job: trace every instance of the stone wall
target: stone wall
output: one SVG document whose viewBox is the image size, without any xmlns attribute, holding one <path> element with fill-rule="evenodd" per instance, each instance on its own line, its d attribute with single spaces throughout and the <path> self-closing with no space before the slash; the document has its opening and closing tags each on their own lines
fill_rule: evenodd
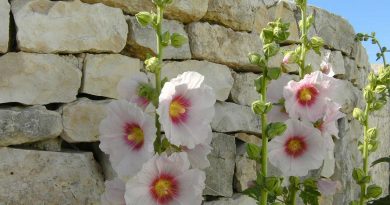
<svg viewBox="0 0 390 205">
<path fill-rule="evenodd" d="M 154 34 L 152 28 L 141 28 L 133 16 L 140 11 L 153 9 L 151 2 L 144 0 L 88 0 L 78 1 L 18 0 L 0 0 L 0 147 L 0 205 L 49 204 L 100 204 L 100 195 L 104 189 L 104 179 L 111 179 L 114 175 L 107 158 L 98 148 L 98 124 L 105 115 L 105 105 L 117 97 L 116 86 L 121 77 L 134 75 L 142 69 L 145 55 L 156 51 Z M 285 1 L 269 0 L 174 0 L 174 4 L 168 8 L 165 16 L 164 29 L 184 34 L 190 41 L 180 49 L 168 48 L 164 56 L 165 62 L 162 75 L 171 78 L 184 71 L 193 70 L 204 75 L 207 83 L 214 88 L 218 101 L 215 106 L 216 115 L 212 123 L 214 134 L 212 145 L 214 149 L 210 155 L 211 167 L 207 169 L 207 187 L 204 193 L 208 205 L 255 205 L 254 201 L 240 194 L 247 186 L 247 182 L 256 176 L 257 165 L 245 156 L 245 142 L 259 143 L 260 127 L 259 119 L 252 113 L 249 105 L 260 96 L 255 92 L 252 83 L 258 72 L 246 59 L 249 52 L 261 52 L 262 45 L 257 35 L 268 22 L 278 17 L 291 23 L 291 35 L 283 49 L 292 48 L 299 38 L 297 23 L 300 15 L 295 5 Z M 348 115 L 339 121 L 340 139 L 336 140 L 335 160 L 327 161 L 319 172 L 341 182 L 343 187 L 334 197 L 322 199 L 322 204 L 342 205 L 357 197 L 358 190 L 351 177 L 352 168 L 361 162 L 356 146 L 357 138 L 361 136 L 361 127 L 351 116 L 352 107 L 362 105 L 361 92 L 370 66 L 366 52 L 360 43 L 354 43 L 354 29 L 346 20 L 319 8 L 311 7 L 309 11 L 315 15 L 315 24 L 309 35 L 318 35 L 324 38 L 326 46 L 322 53 L 330 53 L 330 61 L 334 66 L 337 78 L 345 80 L 337 94 L 338 100 L 344 102 L 342 110 Z M 389 122 L 390 103 L 384 111 L 374 115 L 372 122 L 381 126 L 383 142 L 377 157 L 389 155 Z M 385 165 L 378 165 L 373 169 L 375 174 L 374 181 L 388 188 L 389 167 Z M 321 57 L 309 52 L 308 62 L 317 68 L 321 62 Z M 270 60 L 277 67 L 283 56 L 279 55 Z M 292 65 L 288 70 L 293 76 L 298 68 Z M 277 174 L 278 170 L 271 167 L 270 173 Z"/>
</svg>

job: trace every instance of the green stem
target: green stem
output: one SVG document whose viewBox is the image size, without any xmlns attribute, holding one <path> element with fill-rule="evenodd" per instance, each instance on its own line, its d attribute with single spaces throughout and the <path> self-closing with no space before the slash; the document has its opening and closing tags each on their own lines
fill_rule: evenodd
<svg viewBox="0 0 390 205">
<path fill-rule="evenodd" d="M 163 15 L 164 9 L 158 6 L 157 7 L 157 26 L 156 31 L 158 56 L 157 57 L 159 60 L 159 64 L 162 65 L 163 48 L 164 48 L 162 44 L 162 27 Z M 161 91 L 161 67 L 158 67 L 155 72 L 155 80 L 157 95 L 158 96 L 160 95 Z M 155 125 L 157 130 L 156 133 L 157 138 L 156 139 L 156 140 L 158 144 L 159 145 L 163 144 L 160 142 L 162 141 L 161 136 L 161 125 L 159 121 L 159 117 L 156 111 L 155 118 Z M 158 97 L 156 97 L 155 101 L 156 100 L 155 104 L 157 105 L 156 110 L 158 106 Z M 161 150 L 155 150 L 160 154 Z"/>
<path fill-rule="evenodd" d="M 376 40 L 378 46 L 380 50 L 383 61 L 383 62 L 385 68 L 387 64 L 386 63 L 385 52 L 382 52 L 382 48 L 378 40 Z"/>
<path fill-rule="evenodd" d="M 304 0 L 303 4 L 301 8 L 302 27 L 301 30 L 301 48 L 300 63 L 300 68 L 299 73 L 300 79 L 303 79 L 304 77 L 305 61 L 307 50 L 307 28 L 306 29 L 307 14 L 306 10 L 307 4 L 307 0 Z"/>
<path fill-rule="evenodd" d="M 368 149 L 368 124 L 369 110 L 370 104 L 367 104 L 365 110 L 364 115 L 365 119 L 364 124 L 364 130 L 363 149 L 363 171 L 365 176 L 368 176 L 368 154 L 369 156 Z M 366 186 L 366 183 L 364 183 L 360 185 L 361 187 L 360 199 L 359 204 L 361 205 L 365 205 Z"/>
<path fill-rule="evenodd" d="M 267 153 L 268 155 L 268 137 L 266 133 L 267 123 L 267 117 L 266 113 L 262 113 L 261 115 L 262 135 L 262 140 L 261 161 L 261 171 L 264 178 L 268 177 L 267 176 L 268 158 Z M 261 90 L 261 101 L 266 102 L 266 97 L 267 89 L 266 84 L 267 86 L 267 78 L 266 80 L 267 73 L 267 69 L 264 69 L 262 85 Z M 262 190 L 261 188 L 261 205 L 266 205 L 267 203 L 268 198 L 268 194 L 267 190 L 263 188 Z"/>
</svg>

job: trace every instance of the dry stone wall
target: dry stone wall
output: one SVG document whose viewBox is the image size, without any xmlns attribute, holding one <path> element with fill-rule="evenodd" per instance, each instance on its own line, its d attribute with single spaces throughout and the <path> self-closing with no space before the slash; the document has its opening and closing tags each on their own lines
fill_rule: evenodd
<svg viewBox="0 0 390 205">
<path fill-rule="evenodd" d="M 148 53 L 156 52 L 153 29 L 140 27 L 133 16 L 140 11 L 154 9 L 150 0 L 88 0 L 60 1 L 38 0 L 0 0 L 0 201 L 0 205 L 31 205 L 52 204 L 67 205 L 100 204 L 100 195 L 104 189 L 104 180 L 115 176 L 107 157 L 98 148 L 99 139 L 98 124 L 105 115 L 105 105 L 118 96 L 116 86 L 121 78 L 139 73 L 143 66 L 142 61 Z M 174 0 L 174 4 L 168 8 L 165 15 L 164 28 L 181 33 L 189 38 L 188 44 L 179 49 L 168 48 L 164 56 L 163 76 L 171 78 L 184 71 L 197 71 L 205 76 L 206 83 L 213 87 L 217 97 L 216 112 L 212 125 L 214 133 L 212 145 L 214 149 L 209 157 L 212 166 L 206 169 L 205 205 L 256 205 L 253 200 L 239 193 L 247 187 L 247 182 L 255 178 L 258 165 L 245 155 L 245 143 L 260 143 L 260 122 L 248 106 L 259 97 L 251 84 L 258 74 L 258 70 L 250 65 L 246 57 L 249 52 L 260 52 L 262 47 L 258 34 L 268 21 L 279 17 L 291 24 L 291 35 L 283 49 L 292 49 L 299 38 L 298 22 L 300 15 L 295 5 L 289 1 L 267 0 Z M 354 42 L 354 29 L 344 18 L 315 7 L 310 7 L 309 12 L 315 16 L 315 24 L 309 35 L 318 35 L 324 38 L 326 45 L 321 52 L 330 55 L 330 61 L 335 69 L 336 76 L 344 82 L 334 97 L 343 103 L 342 110 L 347 116 L 339 121 L 340 139 L 336 140 L 335 160 L 327 160 L 318 172 L 341 182 L 342 188 L 335 196 L 321 199 L 323 205 L 344 205 L 359 194 L 358 188 L 351 179 L 352 168 L 360 164 L 360 156 L 356 148 L 358 139 L 362 134 L 362 127 L 350 116 L 354 106 L 363 106 L 362 92 L 370 66 L 365 49 L 360 43 Z M 389 155 L 389 122 L 390 103 L 385 110 L 372 116 L 372 124 L 381 127 L 382 145 L 377 155 L 371 158 Z M 383 164 L 375 167 L 373 180 L 386 188 L 389 184 L 389 167 Z M 309 52 L 308 62 L 317 68 L 322 58 Z M 279 55 L 270 60 L 273 66 L 278 66 L 283 56 Z M 296 78 L 297 67 L 292 65 L 288 69 L 292 79 Z M 269 172 L 275 175 L 279 173 L 277 169 L 271 166 Z"/>
</svg>

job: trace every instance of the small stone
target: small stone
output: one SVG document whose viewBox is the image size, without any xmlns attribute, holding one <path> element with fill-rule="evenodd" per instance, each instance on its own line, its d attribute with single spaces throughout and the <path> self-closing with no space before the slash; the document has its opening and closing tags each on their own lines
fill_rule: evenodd
<svg viewBox="0 0 390 205">
<path fill-rule="evenodd" d="M 358 69 L 356 62 L 356 61 L 350 58 L 345 56 L 344 59 L 344 64 L 346 72 L 346 75 L 345 73 L 346 79 L 347 79 L 353 83 L 355 85 L 356 85 L 356 81 L 358 77 L 358 74 L 357 74 L 360 69 Z"/>
<path fill-rule="evenodd" d="M 246 133 L 237 133 L 236 132 L 235 137 L 238 139 L 246 143 L 259 144 L 261 144 L 261 138 L 257 136 L 248 134 Z"/>
<path fill-rule="evenodd" d="M 67 104 L 61 108 L 62 114 L 62 118 L 64 129 L 61 136 L 64 140 L 70 143 L 91 142 L 95 142 L 99 140 L 99 127 L 100 123 L 106 115 L 106 105 L 112 100 L 94 101 L 90 100 L 86 98 L 81 98 L 74 102 Z"/>
<path fill-rule="evenodd" d="M 198 59 L 206 60 L 217 63 L 224 64 L 228 66 L 233 67 L 238 70 L 255 71 L 259 71 L 257 67 L 249 64 L 248 54 L 254 52 L 262 53 L 262 44 L 259 37 L 255 34 L 251 34 L 243 32 L 237 32 L 219 25 L 211 25 L 208 23 L 197 23 L 188 24 L 188 29 L 187 29 L 190 41 L 191 50 L 193 58 Z"/>
<path fill-rule="evenodd" d="M 54 138 L 36 142 L 32 143 L 28 143 L 14 146 L 12 146 L 16 148 L 29 149 L 46 151 L 51 151 L 60 152 L 61 150 L 62 143 L 62 139 L 58 137 L 56 138 Z"/>
<path fill-rule="evenodd" d="M 233 102 L 243 105 L 251 106 L 252 103 L 260 98 L 260 96 L 255 89 L 254 80 L 260 76 L 259 74 L 255 74 L 250 72 L 242 73 L 237 73 L 233 72 L 234 83 L 231 91 L 231 95 Z"/>
<path fill-rule="evenodd" d="M 100 196 L 104 190 L 103 178 L 97 164 L 94 160 L 92 153 L 68 153 L 41 151 L 27 150 L 4 148 L 0 148 L 0 201 L 8 205 L 32 204 L 83 204 L 87 205 L 100 204 Z"/>
<path fill-rule="evenodd" d="M 125 77 L 129 77 L 137 73 L 140 73 L 140 69 L 142 68 L 142 64 L 140 60 L 117 54 L 99 54 L 95 55 L 91 54 L 87 54 L 84 62 L 83 75 L 83 85 L 80 92 L 98 96 L 103 96 L 113 98 L 118 98 L 117 85 L 121 79 Z"/>
<path fill-rule="evenodd" d="M 256 170 L 257 166 L 256 161 L 250 159 L 244 156 L 236 156 L 236 160 L 235 161 L 236 165 L 235 170 L 235 187 L 238 192 L 241 192 L 248 188 L 249 181 L 250 182 L 255 181 L 257 177 L 257 173 Z"/>
<path fill-rule="evenodd" d="M 205 83 L 211 87 L 214 91 L 216 95 L 217 100 L 224 101 L 229 97 L 230 90 L 232 89 L 233 83 L 233 78 L 230 70 L 227 66 L 204 61 L 188 60 L 190 61 L 174 62 L 167 62 L 163 65 L 162 74 L 162 78 L 166 77 L 170 79 L 174 78 L 186 71 L 195 71 L 205 76 Z"/>
<path fill-rule="evenodd" d="M 0 103 L 17 102 L 30 105 L 56 103 L 65 103 L 75 100 L 81 83 L 81 71 L 75 66 L 59 56 L 52 54 L 37 54 L 18 52 L 20 53 L 8 53 L 0 57 L 0 84 Z"/>
<path fill-rule="evenodd" d="M 148 54 L 157 54 L 157 45 L 156 34 L 154 30 L 151 26 L 143 27 L 138 23 L 135 17 L 128 16 L 126 17 L 129 27 L 130 31 L 127 40 L 127 45 L 125 49 L 122 53 L 126 54 L 143 59 L 145 59 Z M 183 46 L 179 48 L 175 48 L 171 46 L 166 47 L 163 54 L 163 59 L 191 59 L 191 53 L 190 49 L 189 42 L 186 42 Z M 177 33 L 184 35 L 188 40 L 188 35 L 184 29 L 184 25 L 178 21 L 172 20 L 164 20 L 163 25 L 162 32 L 169 31 L 170 34 Z"/>
<path fill-rule="evenodd" d="M 126 43 L 128 28 L 125 17 L 120 9 L 108 7 L 102 4 L 96 4 L 92 5 L 83 3 L 78 0 L 71 1 L 32 0 L 12 8 L 17 29 L 17 40 L 19 48 L 23 51 L 42 53 L 67 53 L 98 52 L 110 52 L 119 53 L 124 47 Z"/>
<path fill-rule="evenodd" d="M 6 53 L 8 49 L 9 41 L 9 35 L 10 15 L 10 5 L 7 0 L 0 0 L 0 53 Z"/>
<path fill-rule="evenodd" d="M 47 109 L 42 106 L 33 106 L 35 107 L 21 108 L 0 108 L 0 147 L 4 146 L 21 144 L 31 142 L 35 142 L 43 140 L 57 137 L 61 133 L 63 128 L 60 114 L 54 111 L 45 110 Z"/>
<path fill-rule="evenodd" d="M 221 198 L 217 200 L 213 201 L 204 202 L 204 205 L 256 205 L 257 203 L 254 199 L 249 197 L 249 196 L 239 194 L 235 194 L 232 198 Z"/>
<path fill-rule="evenodd" d="M 235 164 L 235 157 L 236 151 L 235 138 L 232 136 L 220 133 L 213 133 L 213 139 L 211 145 L 213 149 L 211 153 L 208 156 L 211 166 L 205 169 L 206 175 L 206 187 L 203 193 L 205 195 L 220 196 L 231 197 L 233 193 L 233 179 Z"/>
<path fill-rule="evenodd" d="M 214 131 L 227 133 L 234 132 L 245 132 L 258 134 L 261 132 L 260 123 L 260 119 L 252 111 L 250 107 L 249 107 L 228 102 L 217 102 L 215 105 L 215 115 L 212 121 L 211 126 Z"/>
</svg>

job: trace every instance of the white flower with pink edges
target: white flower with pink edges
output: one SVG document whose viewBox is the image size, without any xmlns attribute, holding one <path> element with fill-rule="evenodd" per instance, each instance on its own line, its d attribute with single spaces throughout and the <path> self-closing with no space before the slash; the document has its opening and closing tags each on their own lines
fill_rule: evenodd
<svg viewBox="0 0 390 205">
<path fill-rule="evenodd" d="M 109 181 L 106 181 L 105 184 L 105 191 L 101 196 L 101 204 L 104 205 L 126 205 L 124 196 L 125 192 L 125 184 L 121 179 L 117 178 L 114 179 Z"/>
<path fill-rule="evenodd" d="M 136 104 L 142 108 L 143 109 L 144 109 L 151 103 L 148 99 L 144 97 L 139 95 L 139 91 L 142 85 L 144 85 L 148 84 L 148 78 L 146 74 L 142 73 L 137 73 L 130 77 L 124 78 L 118 83 L 117 90 L 119 98 L 119 99 L 123 99 Z"/>
</svg>

